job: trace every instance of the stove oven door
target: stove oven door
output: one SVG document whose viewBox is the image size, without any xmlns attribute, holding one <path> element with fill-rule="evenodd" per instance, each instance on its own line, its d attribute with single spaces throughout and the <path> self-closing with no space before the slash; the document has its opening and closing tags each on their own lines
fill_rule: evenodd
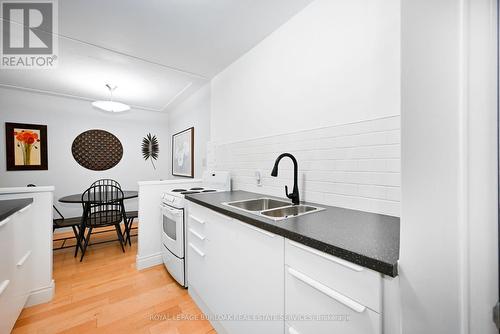
<svg viewBox="0 0 500 334">
<path fill-rule="evenodd" d="M 165 205 L 161 205 L 162 227 L 162 243 L 172 254 L 181 259 L 184 258 L 184 210 L 175 208 Z"/>
</svg>

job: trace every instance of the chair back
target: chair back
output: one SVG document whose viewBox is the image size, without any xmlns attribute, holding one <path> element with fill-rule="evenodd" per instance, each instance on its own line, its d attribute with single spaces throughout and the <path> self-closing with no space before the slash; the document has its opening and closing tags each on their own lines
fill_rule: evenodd
<svg viewBox="0 0 500 334">
<path fill-rule="evenodd" d="M 107 186 L 109 185 L 121 188 L 121 185 L 116 181 L 112 179 L 100 179 L 91 184 L 91 187 L 96 186 Z"/>
<path fill-rule="evenodd" d="M 109 226 L 118 224 L 125 219 L 125 212 L 123 204 L 123 199 L 124 195 L 122 190 L 118 187 L 114 185 L 101 185 L 93 185 L 82 194 L 82 201 L 84 204 L 84 222 L 87 227 L 98 227 Z"/>
</svg>

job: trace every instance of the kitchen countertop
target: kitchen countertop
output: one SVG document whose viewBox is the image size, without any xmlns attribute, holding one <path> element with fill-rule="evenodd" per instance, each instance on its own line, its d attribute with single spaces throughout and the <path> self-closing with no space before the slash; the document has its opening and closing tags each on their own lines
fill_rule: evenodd
<svg viewBox="0 0 500 334">
<path fill-rule="evenodd" d="M 264 197 L 281 199 L 271 196 L 243 191 L 222 192 L 185 195 L 185 198 L 192 202 L 260 228 L 321 251 L 395 278 L 398 274 L 397 262 L 399 258 L 400 226 L 400 218 L 384 215 L 311 203 L 301 203 L 320 207 L 326 210 L 277 221 L 233 208 L 221 203 Z"/>
<path fill-rule="evenodd" d="M 33 199 L 31 198 L 23 198 L 23 199 L 1 200 L 0 201 L 0 221 L 2 221 L 6 219 L 20 210 L 26 207 L 32 203 L 33 203 Z"/>
</svg>

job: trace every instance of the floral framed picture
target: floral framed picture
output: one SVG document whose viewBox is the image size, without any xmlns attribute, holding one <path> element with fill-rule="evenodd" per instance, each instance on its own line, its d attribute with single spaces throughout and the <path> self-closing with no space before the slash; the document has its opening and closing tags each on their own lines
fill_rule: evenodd
<svg viewBox="0 0 500 334">
<path fill-rule="evenodd" d="M 5 123 L 6 137 L 6 153 L 7 171 L 34 170 L 48 170 L 47 145 L 47 125 L 12 123 Z"/>
<path fill-rule="evenodd" d="M 190 128 L 175 134 L 172 137 L 172 175 L 177 176 L 187 177 L 194 178 L 194 127 Z"/>
</svg>

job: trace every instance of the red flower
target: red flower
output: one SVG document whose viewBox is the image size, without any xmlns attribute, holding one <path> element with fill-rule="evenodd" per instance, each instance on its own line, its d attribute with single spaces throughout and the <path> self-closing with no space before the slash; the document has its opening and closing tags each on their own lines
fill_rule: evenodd
<svg viewBox="0 0 500 334">
<path fill-rule="evenodd" d="M 15 132 L 15 134 L 14 134 L 16 138 L 19 142 L 23 142 L 29 144 L 29 145 L 39 141 L 39 137 L 38 134 L 33 131 L 27 131 L 23 130 L 19 133 L 20 132 Z"/>
</svg>

